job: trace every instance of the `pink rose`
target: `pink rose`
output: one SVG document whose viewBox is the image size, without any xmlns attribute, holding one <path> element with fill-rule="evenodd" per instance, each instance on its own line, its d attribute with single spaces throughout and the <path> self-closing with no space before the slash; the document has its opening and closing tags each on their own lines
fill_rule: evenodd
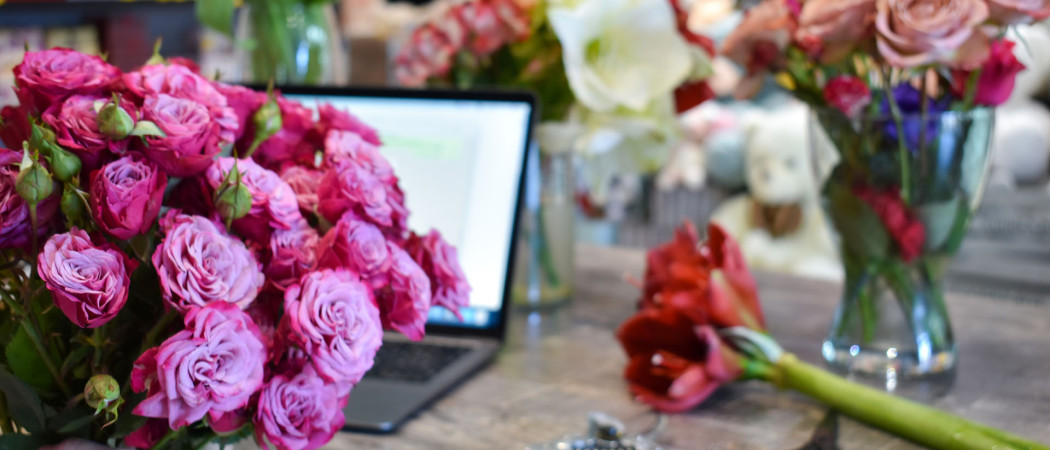
<svg viewBox="0 0 1050 450">
<path fill-rule="evenodd" d="M 431 286 L 428 276 L 406 251 L 392 243 L 388 243 L 388 250 L 391 255 L 391 264 L 388 272 L 389 286 L 377 292 L 377 299 L 380 309 L 384 328 L 396 330 L 413 340 L 420 340 L 424 337 L 426 317 L 431 306 Z"/>
<path fill-rule="evenodd" d="M 255 113 L 262 104 L 266 101 L 267 97 L 265 93 L 258 92 L 243 86 L 234 85 L 230 85 L 223 83 L 214 83 L 215 88 L 226 98 L 228 106 L 232 109 L 233 113 L 237 120 L 238 125 L 237 130 L 234 136 L 234 142 L 239 141 L 251 126 L 251 121 Z"/>
<path fill-rule="evenodd" d="M 346 214 L 325 235 L 318 248 L 318 262 L 320 267 L 349 269 L 358 275 L 375 289 L 386 284 L 385 274 L 390 264 L 390 254 L 387 248 L 387 241 L 381 231 L 373 225 L 358 218 L 351 214 Z"/>
<path fill-rule="evenodd" d="M 239 126 L 237 113 L 229 106 L 226 98 L 215 85 L 186 66 L 175 64 L 153 64 L 124 75 L 123 81 L 128 91 L 143 99 L 160 94 L 166 94 L 180 99 L 191 100 L 201 105 L 207 110 L 212 122 L 218 124 L 219 128 L 218 136 L 222 143 L 231 143 L 235 141 Z"/>
<path fill-rule="evenodd" d="M 808 0 L 802 6 L 796 38 L 801 43 L 813 38 L 820 43 L 821 62 L 835 63 L 843 58 L 862 41 L 874 34 L 875 0 Z"/>
<path fill-rule="evenodd" d="M 861 80 L 855 76 L 845 75 L 841 75 L 830 79 L 824 89 L 824 99 L 831 106 L 839 110 L 848 117 L 856 117 L 871 101 L 871 95 L 868 86 Z"/>
<path fill-rule="evenodd" d="M 380 152 L 378 146 L 369 142 L 357 133 L 346 131 L 333 130 L 327 134 L 324 143 L 324 166 L 338 169 L 351 163 L 367 171 L 386 184 L 392 184 L 398 182 L 392 167 Z"/>
<path fill-rule="evenodd" d="M 241 175 L 241 183 L 248 189 L 252 196 L 251 208 L 246 216 L 233 221 L 233 230 L 252 241 L 264 244 L 269 242 L 271 233 L 277 230 L 289 230 L 303 220 L 295 193 L 277 174 L 261 166 L 249 159 L 236 160 L 238 169 Z M 205 178 L 213 193 L 221 186 L 222 181 L 232 169 L 235 159 L 228 157 L 218 158 L 208 169 Z"/>
<path fill-rule="evenodd" d="M 147 397 L 132 412 L 137 415 L 156 418 L 166 418 L 171 429 L 177 429 L 209 416 L 211 420 L 219 420 L 228 412 L 237 410 L 247 405 L 252 395 L 263 386 L 264 367 L 266 362 L 266 350 L 259 331 L 249 316 L 230 303 L 216 302 L 200 308 L 195 307 L 188 310 L 184 320 L 186 328 L 167 339 L 158 347 L 149 350 L 136 360 L 131 376 L 133 391 L 139 392 L 147 391 Z"/>
<path fill-rule="evenodd" d="M 467 25 L 470 31 L 467 39 L 468 49 L 479 57 L 486 57 L 508 43 L 511 32 L 504 29 L 502 21 L 493 5 L 486 2 L 466 2 L 458 5 L 453 11 L 456 18 Z"/>
<path fill-rule="evenodd" d="M 741 23 L 723 42 L 722 53 L 728 58 L 744 68 L 749 78 L 741 82 L 742 96 L 756 93 L 761 84 L 761 78 L 764 72 L 780 63 L 784 51 L 790 43 L 797 27 L 797 21 L 785 0 L 764 0 L 747 11 Z"/>
<path fill-rule="evenodd" d="M 451 68 L 454 55 L 458 50 L 438 26 L 432 23 L 428 23 L 415 29 L 408 41 L 395 58 L 395 76 L 401 85 L 413 87 L 423 87 L 429 79 L 447 75 Z"/>
<path fill-rule="evenodd" d="M 390 227 L 394 225 L 394 211 L 387 196 L 388 187 L 367 170 L 356 165 L 346 165 L 341 168 L 327 171 L 318 188 L 318 212 L 327 220 L 334 223 L 345 213 L 349 211 L 382 227 Z"/>
<path fill-rule="evenodd" d="M 345 421 L 343 410 L 348 398 L 347 393 L 332 385 L 326 383 L 310 366 L 306 366 L 302 371 L 293 375 L 275 375 L 262 390 L 260 394 L 253 422 L 255 426 L 256 439 L 261 447 L 266 448 L 267 441 L 280 449 L 291 450 L 317 449 L 328 443 L 342 427 Z"/>
<path fill-rule="evenodd" d="M 990 17 L 993 22 L 1004 25 L 1011 25 L 1032 23 L 1034 21 L 1042 21 L 1050 17 L 1050 1 L 1046 0 L 987 0 L 989 8 Z"/>
<path fill-rule="evenodd" d="M 310 133 L 314 131 L 313 111 L 305 107 L 298 102 L 279 97 L 277 101 L 282 117 L 282 128 L 275 134 L 261 143 L 252 156 L 257 161 L 265 167 L 273 169 L 280 167 L 282 163 L 294 160 L 296 161 L 313 162 L 315 148 L 307 138 Z M 254 126 L 250 126 L 238 144 L 238 148 L 245 151 L 249 148 L 254 138 L 255 131 Z"/>
<path fill-rule="evenodd" d="M 53 235 L 46 243 L 39 256 L 37 265 L 40 276 L 52 294 L 55 303 L 71 322 L 82 328 L 96 328 L 108 322 L 120 312 L 128 298 L 131 273 L 137 268 L 138 263 L 124 254 L 111 243 L 93 244 L 87 233 L 74 227 L 67 233 Z"/>
<path fill-rule="evenodd" d="M 989 57 L 982 66 L 978 79 L 974 99 L 975 104 L 989 106 L 998 106 L 1009 99 L 1015 84 L 1016 75 L 1026 67 L 1018 61 L 1014 53 L 1015 42 L 1005 39 L 1001 39 L 991 44 Z M 968 71 L 954 70 L 952 77 L 952 91 L 959 98 L 965 98 L 967 85 L 970 75 Z"/>
<path fill-rule="evenodd" d="M 103 165 L 110 156 L 110 152 L 120 154 L 125 153 L 128 140 L 113 141 L 99 130 L 96 120 L 97 114 L 94 107 L 96 102 L 106 102 L 110 99 L 99 96 L 89 96 L 75 95 L 68 98 L 63 102 L 54 104 L 43 113 L 42 120 L 54 130 L 57 143 L 78 156 L 82 162 L 86 174 Z M 136 110 L 130 102 L 121 101 L 119 105 L 134 117 Z"/>
<path fill-rule="evenodd" d="M 381 345 L 382 329 L 379 313 L 371 290 L 354 274 L 345 270 L 324 269 L 306 274 L 300 283 L 292 286 L 285 292 L 284 324 L 290 332 L 285 335 L 308 354 L 313 367 L 324 380 L 339 385 L 343 390 L 355 385 L 372 366 L 375 354 Z"/>
<path fill-rule="evenodd" d="M 428 276 L 432 290 L 432 305 L 445 307 L 462 320 L 459 312 L 459 308 L 468 306 L 471 288 L 459 263 L 456 249 L 445 241 L 437 230 L 432 230 L 429 234 L 422 236 L 411 234 L 403 247 L 420 266 Z"/>
<path fill-rule="evenodd" d="M 177 310 L 184 313 L 193 307 L 202 307 L 212 303 L 231 303 L 244 310 L 254 301 L 265 280 L 259 264 L 241 240 L 227 236 L 219 226 L 204 217 L 185 215 L 176 210 L 171 210 L 161 220 L 161 228 L 165 236 L 153 254 L 152 261 L 160 279 L 161 289 L 165 301 Z"/>
<path fill-rule="evenodd" d="M 280 173 L 281 179 L 287 183 L 295 193 L 301 213 L 305 214 L 309 213 L 311 214 L 316 213 L 316 208 L 318 201 L 317 191 L 324 172 L 299 165 L 288 165 Z"/>
<path fill-rule="evenodd" d="M 373 128 L 366 124 L 348 111 L 338 109 L 327 103 L 323 103 L 318 106 L 319 121 L 317 125 L 320 132 L 320 137 L 325 138 L 329 132 L 335 130 L 352 132 L 358 135 L 367 142 L 373 145 L 378 146 L 382 145 L 378 132 Z"/>
<path fill-rule="evenodd" d="M 4 106 L 0 111 L 0 120 L 3 124 L 0 128 L 0 145 L 4 145 L 10 148 L 21 149 L 23 142 L 30 139 L 31 133 L 31 128 L 29 120 L 29 112 L 22 106 Z"/>
<path fill-rule="evenodd" d="M 176 97 L 166 94 L 157 94 L 146 98 L 141 111 L 143 119 L 152 121 L 167 135 L 163 137 L 150 137 L 146 139 L 143 151 L 146 155 L 171 176 L 186 177 L 195 175 L 205 170 L 220 151 L 224 140 L 220 137 L 221 125 L 214 121 L 206 106 L 195 101 Z"/>
<path fill-rule="evenodd" d="M 176 56 L 166 58 L 166 63 L 169 65 L 177 65 L 185 67 L 195 74 L 200 74 L 200 68 L 198 64 L 191 59 L 184 57 L 180 57 Z"/>
<path fill-rule="evenodd" d="M 316 268 L 318 260 L 317 253 L 319 238 L 317 231 L 310 227 L 304 219 L 298 224 L 294 225 L 291 229 L 274 231 L 270 237 L 268 252 L 269 257 L 265 266 L 264 272 L 267 278 L 274 286 L 283 291 L 289 286 L 299 281 L 300 277 Z"/>
<path fill-rule="evenodd" d="M 982 63 L 988 55 L 989 38 L 977 27 L 989 18 L 988 4 L 983 0 L 941 0 L 937 2 L 922 0 L 876 0 L 877 13 L 875 20 L 877 47 L 882 57 L 893 66 L 911 68 L 933 63 L 946 63 L 965 69 L 971 69 Z"/>
<path fill-rule="evenodd" d="M 89 56 L 70 49 L 62 48 L 55 48 L 48 50 L 26 53 L 23 62 L 14 68 L 15 90 L 21 104 L 32 112 L 41 113 L 50 106 L 61 102 L 67 97 L 77 94 L 91 94 L 104 95 L 121 76 L 120 70 L 96 56 Z"/>
<path fill-rule="evenodd" d="M 16 178 L 20 170 L 19 165 L 22 159 L 22 151 L 16 151 L 0 148 L 0 249 L 9 248 L 20 248 L 25 249 L 31 245 L 32 226 L 29 207 L 16 190 Z M 38 236 L 45 236 L 47 232 L 47 224 L 51 221 L 58 209 L 59 201 L 59 195 L 53 195 L 37 205 L 38 229 Z M 54 189 L 60 193 L 62 189 Z"/>
<path fill-rule="evenodd" d="M 167 185 L 167 176 L 147 160 L 136 154 L 130 154 L 104 166 L 90 175 L 90 200 L 92 216 L 101 229 L 117 239 L 127 240 L 137 235 L 147 233 L 155 222 L 160 211 Z"/>
</svg>

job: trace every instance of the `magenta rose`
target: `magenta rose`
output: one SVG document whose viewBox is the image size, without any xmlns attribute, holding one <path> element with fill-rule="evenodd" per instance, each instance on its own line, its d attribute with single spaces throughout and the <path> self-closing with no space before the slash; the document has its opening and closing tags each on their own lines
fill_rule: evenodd
<svg viewBox="0 0 1050 450">
<path fill-rule="evenodd" d="M 29 112 L 22 106 L 5 106 L 0 109 L 0 120 L 3 124 L 0 128 L 0 144 L 14 149 L 21 149 L 23 142 L 30 139 L 31 133 L 31 126 L 29 120 Z"/>
<path fill-rule="evenodd" d="M 356 134 L 360 136 L 367 142 L 378 147 L 383 144 L 376 130 L 368 125 L 352 114 L 350 112 L 338 109 L 327 103 L 323 103 L 318 106 L 318 110 L 319 120 L 317 125 L 322 139 L 327 137 L 328 133 L 333 130 L 348 131 Z"/>
<path fill-rule="evenodd" d="M 0 249 L 7 248 L 25 248 L 31 245 L 32 224 L 28 205 L 16 190 L 16 178 L 20 170 L 19 165 L 22 159 L 22 151 L 16 151 L 0 148 Z M 59 203 L 59 195 L 54 195 L 37 204 L 38 229 L 38 236 L 46 235 L 48 225 L 57 212 Z M 61 192 L 60 188 L 54 191 Z"/>
<path fill-rule="evenodd" d="M 256 439 L 261 447 L 266 448 L 268 442 L 283 450 L 298 450 L 317 449 L 328 443 L 337 431 L 341 429 L 345 421 L 343 410 L 348 399 L 347 392 L 325 382 L 310 366 L 306 366 L 302 371 L 293 375 L 275 375 L 260 392 L 254 420 Z"/>
<path fill-rule="evenodd" d="M 99 96 L 74 95 L 59 103 L 53 105 L 44 112 L 42 120 L 54 130 L 57 143 L 66 149 L 71 151 L 81 159 L 85 173 L 89 173 L 104 164 L 112 153 L 121 154 L 125 153 L 128 140 L 113 141 L 99 130 L 96 120 L 97 116 L 95 108 L 96 102 L 106 102 L 110 99 Z M 134 106 L 129 102 L 122 100 L 119 105 L 133 117 L 137 114 Z"/>
<path fill-rule="evenodd" d="M 1004 25 L 1011 25 L 1031 23 L 1035 21 L 1042 21 L 1050 17 L 1050 1 L 1046 0 L 988 0 L 990 17 L 993 22 Z"/>
<path fill-rule="evenodd" d="M 834 64 L 843 58 L 863 40 L 872 36 L 874 32 L 875 0 L 808 0 L 802 4 L 799 20 L 799 27 L 796 33 L 796 40 L 804 43 L 813 40 L 819 43 L 821 61 Z"/>
<path fill-rule="evenodd" d="M 367 141 L 357 133 L 336 130 L 328 133 L 324 142 L 324 167 L 339 169 L 347 165 L 354 165 L 369 172 L 385 184 L 395 184 L 397 180 L 392 167 L 386 159 L 380 152 L 377 146 Z"/>
<path fill-rule="evenodd" d="M 284 334 L 294 343 L 305 351 L 318 374 L 326 381 L 334 383 L 346 389 L 356 384 L 372 366 L 375 354 L 381 345 L 382 329 L 379 313 L 371 290 L 354 274 L 346 270 L 325 269 L 309 273 L 303 277 L 300 283 L 292 286 L 285 292 L 285 302 L 283 324 L 289 332 Z"/>
<path fill-rule="evenodd" d="M 839 110 L 848 117 L 856 117 L 871 101 L 871 95 L 867 84 L 857 77 L 848 75 L 841 75 L 830 79 L 824 89 L 824 99 L 831 106 Z"/>
<path fill-rule="evenodd" d="M 376 293 L 384 328 L 396 330 L 413 340 L 420 340 L 424 337 L 426 317 L 431 306 L 431 288 L 430 281 L 426 273 L 404 250 L 392 243 L 388 243 L 388 250 L 391 255 L 391 263 L 388 272 L 389 285 Z"/>
<path fill-rule="evenodd" d="M 989 18 L 988 4 L 983 0 L 943 0 L 936 2 L 921 0 L 877 0 L 875 22 L 878 51 L 887 62 L 897 67 L 910 68 L 935 63 L 943 63 L 967 70 L 974 68 L 983 62 L 988 54 L 990 38 L 978 27 Z"/>
<path fill-rule="evenodd" d="M 308 135 L 314 131 L 313 111 L 305 107 L 301 103 L 278 96 L 277 101 L 282 117 L 282 127 L 278 132 L 261 143 L 252 156 L 257 161 L 265 167 L 274 169 L 289 161 L 297 161 L 309 163 L 313 163 L 315 147 L 308 139 Z M 247 150 L 254 139 L 255 129 L 252 125 L 238 143 L 238 149 Z"/>
<path fill-rule="evenodd" d="M 317 193 L 320 182 L 323 175 L 322 171 L 298 165 L 288 165 L 280 173 L 281 179 L 287 183 L 295 193 L 301 213 L 306 214 L 315 214 L 318 201 Z"/>
<path fill-rule="evenodd" d="M 258 262 L 242 241 L 229 236 L 215 223 L 203 217 L 182 214 L 176 210 L 171 210 L 161 220 L 160 225 L 165 237 L 153 253 L 152 261 L 160 279 L 162 295 L 169 305 L 183 313 L 194 307 L 202 307 L 212 303 L 231 303 L 244 310 L 254 301 L 265 280 Z"/>
<path fill-rule="evenodd" d="M 265 266 L 264 272 L 268 280 L 278 289 L 283 290 L 300 280 L 301 276 L 315 269 L 318 261 L 317 253 L 319 238 L 317 231 L 310 227 L 304 219 L 288 230 L 276 230 L 271 234 L 268 249 L 269 258 Z"/>
<path fill-rule="evenodd" d="M 104 166 L 90 175 L 90 203 L 92 216 L 101 229 L 117 239 L 126 240 L 149 231 L 159 214 L 167 184 L 167 176 L 146 159 L 136 154 L 129 154 Z"/>
<path fill-rule="evenodd" d="M 446 33 L 450 27 L 442 27 L 436 22 L 430 22 L 416 28 L 402 49 L 395 58 L 395 76 L 402 85 L 414 87 L 423 87 L 430 78 L 443 77 L 449 73 L 453 60 L 459 48 L 452 39 L 461 37 L 458 33 L 451 35 Z M 458 32 L 466 32 L 457 26 L 451 30 Z"/>
<path fill-rule="evenodd" d="M 15 90 L 21 105 L 39 114 L 54 104 L 60 103 L 67 97 L 77 94 L 87 94 L 105 95 L 121 75 L 120 70 L 96 56 L 90 56 L 67 48 L 55 48 L 48 50 L 26 53 L 23 62 L 14 68 Z"/>
<path fill-rule="evenodd" d="M 234 141 L 239 141 L 250 127 L 252 118 L 255 113 L 261 105 L 265 102 L 267 97 L 265 93 L 258 92 L 243 86 L 234 85 L 230 85 L 223 83 L 214 83 L 215 88 L 226 98 L 228 106 L 231 108 L 238 123 L 237 130 L 234 136 Z"/>
<path fill-rule="evenodd" d="M 439 231 L 433 230 L 428 234 L 424 236 L 412 234 L 404 244 L 404 248 L 420 266 L 428 276 L 431 285 L 432 299 L 432 305 L 445 307 L 461 319 L 459 312 L 459 308 L 468 306 L 471 288 L 459 263 L 456 249 L 444 240 Z"/>
<path fill-rule="evenodd" d="M 124 439 L 124 445 L 138 449 L 150 449 L 164 437 L 170 430 L 167 420 L 161 419 L 149 418 L 141 427 L 127 435 Z"/>
<path fill-rule="evenodd" d="M 220 137 L 221 125 L 214 121 L 206 106 L 192 100 L 175 97 L 167 94 L 157 94 L 146 98 L 141 111 L 143 119 L 152 121 L 165 133 L 165 137 L 150 137 L 145 140 L 143 152 L 169 175 L 179 177 L 189 177 L 204 171 L 220 151 L 224 140 Z"/>
<path fill-rule="evenodd" d="M 184 319 L 185 328 L 164 341 L 160 346 L 150 349 L 136 360 L 131 376 L 132 387 L 135 392 L 147 391 L 147 397 L 133 411 L 135 415 L 166 419 L 173 430 L 203 419 L 206 415 L 212 420 L 222 419 L 225 413 L 237 410 L 247 405 L 252 395 L 262 387 L 267 354 L 260 332 L 249 316 L 234 305 L 224 302 L 216 302 L 206 306 L 189 308 Z"/>
<path fill-rule="evenodd" d="M 366 169 L 356 165 L 346 165 L 340 168 L 327 171 L 318 188 L 318 212 L 327 220 L 334 223 L 345 213 L 349 211 L 382 227 L 394 226 L 394 211 L 387 196 L 387 186 Z"/>
<path fill-rule="evenodd" d="M 130 275 L 138 266 L 137 261 L 125 255 L 110 242 L 95 246 L 86 232 L 75 227 L 67 233 L 53 235 L 46 243 L 39 256 L 37 267 L 41 278 L 52 294 L 54 302 L 69 320 L 81 328 L 96 328 L 106 323 L 116 316 L 126 303 L 129 293 Z"/>
<path fill-rule="evenodd" d="M 387 247 L 387 240 L 377 227 L 350 214 L 346 214 L 325 235 L 318 248 L 318 262 L 320 267 L 333 268 L 346 268 L 357 274 L 373 288 L 379 288 L 386 284 L 386 273 L 390 264 L 390 254 Z"/>
<path fill-rule="evenodd" d="M 153 64 L 124 75 L 122 80 L 128 91 L 140 98 L 145 99 L 160 94 L 166 94 L 177 98 L 194 101 L 204 107 L 211 117 L 211 121 L 219 125 L 218 137 L 224 143 L 231 143 L 236 140 L 239 123 L 237 114 L 229 105 L 227 99 L 214 84 L 196 73 L 190 68 L 176 64 Z"/>
<path fill-rule="evenodd" d="M 978 77 L 974 99 L 974 104 L 989 106 L 997 106 L 1005 102 L 1009 99 L 1014 88 L 1017 74 L 1024 70 L 1025 66 L 1017 59 L 1014 53 L 1015 43 L 1006 39 L 1002 39 L 991 44 L 989 57 L 982 66 Z M 952 72 L 952 91 L 959 98 L 965 98 L 970 72 L 957 70 Z"/>
<path fill-rule="evenodd" d="M 241 182 L 249 191 L 252 197 L 251 208 L 246 216 L 232 222 L 233 230 L 250 240 L 264 245 L 270 241 L 270 235 L 276 230 L 290 230 L 303 219 L 295 192 L 275 173 L 261 166 L 249 159 L 236 160 L 238 169 L 241 175 Z M 206 181 L 213 192 L 221 186 L 223 180 L 232 169 L 235 159 L 230 157 L 223 157 L 216 160 L 208 169 L 205 176 Z"/>
</svg>

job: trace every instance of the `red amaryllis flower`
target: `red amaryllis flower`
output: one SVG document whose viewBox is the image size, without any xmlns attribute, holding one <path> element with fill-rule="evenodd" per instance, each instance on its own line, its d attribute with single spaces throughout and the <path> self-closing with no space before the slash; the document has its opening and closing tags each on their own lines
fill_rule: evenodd
<svg viewBox="0 0 1050 450">
<path fill-rule="evenodd" d="M 616 335 L 627 354 L 629 361 L 624 375 L 628 382 L 630 391 L 639 400 L 662 412 L 682 412 L 695 407 L 712 394 L 720 386 L 736 379 L 742 372 L 739 356 L 723 344 L 713 326 L 695 322 L 676 308 L 651 308 L 640 312 L 622 324 Z"/>
<path fill-rule="evenodd" d="M 910 262 L 920 254 L 925 244 L 925 228 L 915 213 L 909 210 L 900 197 L 899 189 L 892 187 L 882 191 L 878 191 L 868 186 L 859 186 L 854 189 L 854 194 L 871 207 L 882 222 L 888 233 L 895 243 L 900 257 L 905 262 Z"/>
<path fill-rule="evenodd" d="M 823 95 L 829 105 L 839 110 L 848 117 L 853 117 L 859 114 L 871 101 L 871 94 L 867 84 L 855 76 L 843 75 L 832 78 L 825 87 Z"/>
<path fill-rule="evenodd" d="M 758 297 L 756 284 L 748 268 L 737 243 L 717 224 L 711 223 L 708 228 L 708 238 L 701 250 L 711 265 L 710 280 L 710 312 L 712 320 L 715 324 L 726 327 L 742 325 L 760 331 L 766 327 Z"/>
</svg>

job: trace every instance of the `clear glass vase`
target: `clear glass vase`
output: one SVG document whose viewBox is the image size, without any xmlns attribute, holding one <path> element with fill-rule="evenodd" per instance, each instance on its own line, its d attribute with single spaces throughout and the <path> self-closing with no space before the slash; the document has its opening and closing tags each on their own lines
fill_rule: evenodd
<svg viewBox="0 0 1050 450">
<path fill-rule="evenodd" d="M 958 358 L 943 289 L 944 271 L 963 240 L 970 218 L 979 203 L 989 165 L 988 151 L 995 112 L 991 109 L 978 108 L 972 111 L 903 115 L 895 119 L 889 115 L 848 118 L 836 109 L 815 110 L 811 117 L 811 147 L 816 173 L 821 176 L 823 206 L 837 232 L 846 276 L 841 300 L 821 351 L 831 369 L 908 397 L 926 399 L 944 394 L 953 384 Z"/>
<path fill-rule="evenodd" d="M 562 305 L 570 299 L 573 291 L 575 240 L 574 236 L 573 167 L 573 153 L 569 151 L 548 151 L 537 146 L 530 153 L 527 170 L 526 195 L 518 234 L 512 297 L 514 305 L 519 309 L 536 310 L 548 309 Z"/>
<path fill-rule="evenodd" d="M 249 63 L 245 65 L 247 70 L 243 77 L 246 82 L 264 84 L 272 80 L 279 85 L 321 85 L 344 84 L 348 82 L 349 67 L 346 47 L 339 32 L 333 3 L 327 2 L 292 0 L 248 0 L 245 4 L 238 23 L 238 40 L 247 44 Z"/>
</svg>

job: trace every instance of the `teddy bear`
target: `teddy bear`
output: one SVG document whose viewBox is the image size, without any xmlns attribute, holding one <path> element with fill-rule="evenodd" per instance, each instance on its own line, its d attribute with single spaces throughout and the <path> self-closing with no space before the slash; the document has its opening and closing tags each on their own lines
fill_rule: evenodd
<svg viewBox="0 0 1050 450">
<path fill-rule="evenodd" d="M 809 123 L 808 110 L 804 105 L 793 103 L 767 111 L 752 111 L 745 120 L 745 177 L 749 192 L 731 198 L 717 208 L 712 215 L 712 221 L 718 223 L 737 239 L 747 262 L 757 269 L 830 280 L 839 280 L 842 276 L 842 270 L 820 202 L 818 191 L 818 178 L 810 161 L 808 135 Z"/>
<path fill-rule="evenodd" d="M 998 107 L 991 149 L 992 164 L 990 174 L 990 184 L 1010 188 L 1020 185 L 1030 185 L 1044 181 L 1050 167 L 1050 113 L 1044 105 L 1035 101 L 1032 97 L 1045 96 L 1050 90 L 1050 60 L 1036 56 L 1050 54 L 1050 27 L 1044 23 L 1020 25 L 1013 28 L 1007 37 L 1017 43 L 1014 49 L 1015 56 L 1027 67 L 1016 76 L 1014 89 L 1008 101 Z"/>
</svg>

